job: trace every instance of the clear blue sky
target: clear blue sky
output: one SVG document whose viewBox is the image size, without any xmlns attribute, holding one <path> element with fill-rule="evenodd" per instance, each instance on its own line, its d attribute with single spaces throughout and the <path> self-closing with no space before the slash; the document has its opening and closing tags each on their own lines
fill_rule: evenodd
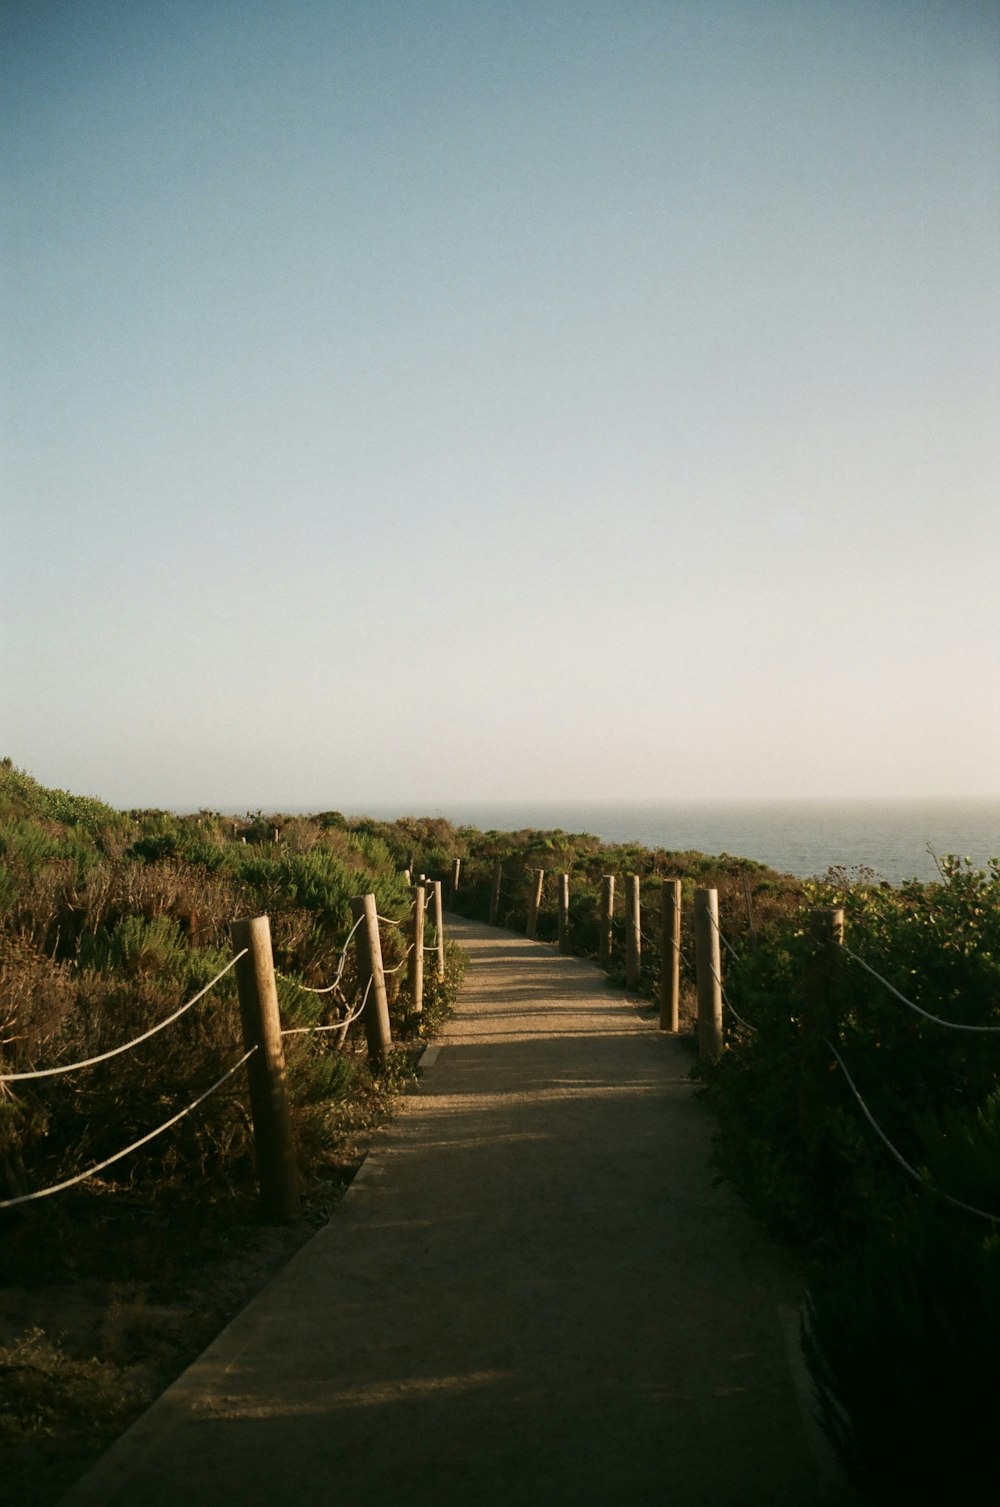
<svg viewBox="0 0 1000 1507">
<path fill-rule="evenodd" d="M 394 0 L 159 0 L 6 0 L 0 9 L 3 121 L 0 751 L 45 781 L 131 805 L 446 807 L 449 800 L 998 794 L 1000 782 L 1000 5 L 982 0 L 761 0 Z"/>
</svg>

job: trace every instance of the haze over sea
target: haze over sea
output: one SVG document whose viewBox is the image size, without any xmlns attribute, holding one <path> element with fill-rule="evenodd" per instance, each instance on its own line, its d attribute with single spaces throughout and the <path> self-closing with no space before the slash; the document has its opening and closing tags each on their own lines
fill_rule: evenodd
<svg viewBox="0 0 1000 1507">
<path fill-rule="evenodd" d="M 913 877 L 926 881 L 939 877 L 934 855 L 957 854 L 983 869 L 992 857 L 1000 857 L 1000 797 L 958 800 L 885 800 L 754 802 L 642 802 L 446 803 L 410 814 L 433 814 L 485 830 L 550 829 L 592 833 L 609 842 L 628 841 L 675 850 L 695 849 L 711 854 L 725 853 L 758 860 L 780 871 L 806 878 L 821 875 L 832 866 L 871 868 L 879 878 L 895 883 Z M 402 812 L 380 804 L 365 811 L 369 816 L 392 818 Z"/>
</svg>

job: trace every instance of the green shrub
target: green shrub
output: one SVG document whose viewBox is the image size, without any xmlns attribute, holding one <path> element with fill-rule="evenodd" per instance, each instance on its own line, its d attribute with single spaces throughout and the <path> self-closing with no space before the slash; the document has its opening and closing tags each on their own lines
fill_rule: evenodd
<svg viewBox="0 0 1000 1507">
<path fill-rule="evenodd" d="M 952 1494 L 956 1459 L 970 1479 L 986 1465 L 992 1359 L 1000 1342 L 999 1227 L 949 1203 L 944 1194 L 1000 1216 L 1000 1036 L 951 1030 L 916 1014 L 844 952 L 831 982 L 827 1031 L 880 1130 L 923 1180 L 919 1187 L 870 1127 L 831 1051 L 821 1075 L 805 1078 L 800 996 L 809 948 L 803 914 L 763 926 L 758 949 L 726 961 L 726 992 L 755 1030 L 731 1032 L 723 1058 L 705 1074 L 706 1091 L 719 1119 L 715 1163 L 770 1227 L 798 1244 L 808 1275 L 808 1356 L 822 1396 L 824 1424 L 853 1476 L 879 1501 L 937 1501 Z M 965 1025 L 1000 1026 L 1000 876 L 996 863 L 983 873 L 946 859 L 941 882 L 890 889 L 838 874 L 805 890 L 809 903 L 844 906 L 847 946 L 927 1012 Z"/>
</svg>

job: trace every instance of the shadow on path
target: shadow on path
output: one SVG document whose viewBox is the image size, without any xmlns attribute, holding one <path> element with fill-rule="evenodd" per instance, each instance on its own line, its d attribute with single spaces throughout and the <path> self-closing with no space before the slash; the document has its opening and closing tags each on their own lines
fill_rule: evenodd
<svg viewBox="0 0 1000 1507">
<path fill-rule="evenodd" d="M 706 1169 L 710 1126 L 686 1079 L 691 1059 L 589 965 L 456 917 L 452 927 L 471 955 L 466 987 L 435 1062 L 369 1159 L 331 1221 L 69 1496 L 65 1504 L 265 1504 L 337 1498 L 353 1507 L 450 1507 L 454 1504 L 716 1504 L 720 1507 L 799 1507 L 850 1500 L 816 1457 L 790 1371 L 782 1318 L 795 1312 L 796 1290 L 791 1271 Z"/>
</svg>

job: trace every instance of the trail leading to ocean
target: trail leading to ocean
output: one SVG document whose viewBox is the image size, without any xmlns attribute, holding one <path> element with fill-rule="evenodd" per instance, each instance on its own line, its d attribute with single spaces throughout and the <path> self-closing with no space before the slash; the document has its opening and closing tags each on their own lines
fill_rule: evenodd
<svg viewBox="0 0 1000 1507">
<path fill-rule="evenodd" d="M 426 1058 L 421 1081 L 368 1159 L 332 1220 L 64 1499 L 66 1506 L 309 1502 L 336 1498 L 357 1507 L 459 1504 L 706 1504 L 710 1507 L 794 1507 L 853 1502 L 808 1422 L 808 1397 L 795 1344 L 797 1292 L 794 1271 L 728 1192 L 713 1186 L 707 1159 L 712 1124 L 688 1081 L 690 1059 L 678 1041 L 657 1031 L 650 1010 L 608 987 L 594 966 L 509 933 L 453 917 L 451 933 L 469 953 L 470 967 L 455 1016 Z"/>
</svg>

